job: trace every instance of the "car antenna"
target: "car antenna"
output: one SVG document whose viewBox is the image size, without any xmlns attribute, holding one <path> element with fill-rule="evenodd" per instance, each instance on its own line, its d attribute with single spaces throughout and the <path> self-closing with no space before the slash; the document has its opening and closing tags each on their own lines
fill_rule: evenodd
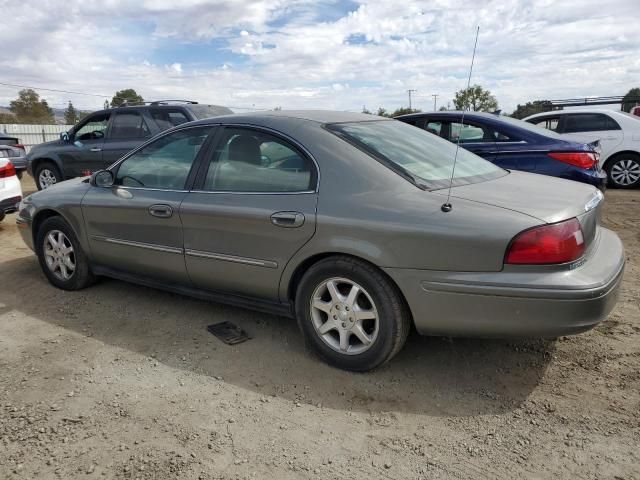
<svg viewBox="0 0 640 480">
<path fill-rule="evenodd" d="M 444 213 L 452 211 L 452 205 L 450 201 L 451 192 L 453 179 L 455 174 L 455 170 L 459 148 L 460 140 L 461 135 L 462 137 L 462 129 L 464 125 L 464 120 L 466 109 L 463 108 L 461 122 L 460 132 L 457 139 L 456 143 L 456 147 L 453 165 L 448 190 L 447 198 L 446 202 L 442 204 L 441 209 Z M 467 86 L 467 93 L 470 87 L 470 84 L 473 68 L 479 32 L 479 26 L 477 26 L 476 35 L 472 57 Z"/>
</svg>

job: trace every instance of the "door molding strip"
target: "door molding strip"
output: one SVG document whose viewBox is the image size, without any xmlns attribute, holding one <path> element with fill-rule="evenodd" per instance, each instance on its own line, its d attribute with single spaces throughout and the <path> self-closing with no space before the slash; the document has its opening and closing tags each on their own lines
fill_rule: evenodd
<svg viewBox="0 0 640 480">
<path fill-rule="evenodd" d="M 95 235 L 91 235 L 91 239 L 98 241 L 115 244 L 135 247 L 168 253 L 181 254 L 184 252 L 182 248 L 165 246 L 161 245 L 147 243 L 127 240 L 113 238 Z"/>
<path fill-rule="evenodd" d="M 263 267 L 270 268 L 278 268 L 277 262 L 266 260 L 222 254 L 189 249 L 185 249 L 185 254 L 190 256 L 231 262 Z"/>
</svg>

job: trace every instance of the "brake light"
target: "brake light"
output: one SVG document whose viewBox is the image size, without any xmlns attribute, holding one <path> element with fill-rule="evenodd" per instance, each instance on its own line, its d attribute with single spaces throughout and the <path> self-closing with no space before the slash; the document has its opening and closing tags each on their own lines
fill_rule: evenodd
<svg viewBox="0 0 640 480">
<path fill-rule="evenodd" d="M 587 152 L 551 152 L 547 156 L 559 161 L 582 168 L 588 169 L 594 167 L 599 162 L 599 156 L 597 153 Z"/>
<path fill-rule="evenodd" d="M 21 144 L 16 144 L 12 145 L 13 147 L 23 149 L 21 150 L 26 151 L 25 145 Z"/>
<path fill-rule="evenodd" d="M 570 262 L 578 259 L 584 254 L 585 248 L 584 236 L 579 221 L 575 218 L 554 224 L 544 225 L 523 231 L 514 238 L 507 250 L 505 264 L 557 264 Z"/>
<path fill-rule="evenodd" d="M 0 179 L 3 178 L 7 178 L 16 175 L 16 172 L 14 167 L 12 163 L 8 162 L 5 166 L 0 166 Z"/>
</svg>

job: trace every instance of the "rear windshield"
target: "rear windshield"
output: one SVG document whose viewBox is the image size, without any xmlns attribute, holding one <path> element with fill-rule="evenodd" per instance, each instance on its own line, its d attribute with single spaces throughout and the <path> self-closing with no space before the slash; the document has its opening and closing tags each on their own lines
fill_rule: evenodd
<svg viewBox="0 0 640 480">
<path fill-rule="evenodd" d="M 225 107 L 218 106 L 212 105 L 196 104 L 188 105 L 188 109 L 192 112 L 197 119 L 203 119 L 223 115 L 232 114 L 233 112 L 229 109 Z"/>
<path fill-rule="evenodd" d="M 408 177 L 421 187 L 432 190 L 448 187 L 452 174 L 456 145 L 426 131 L 399 121 L 374 121 L 334 124 L 327 125 L 328 129 L 398 172 Z M 500 168 L 463 148 L 459 147 L 452 186 L 461 185 L 494 179 L 507 174 L 505 170 Z"/>
<path fill-rule="evenodd" d="M 0 137 L 0 145 L 14 145 L 18 144 L 18 140 L 16 138 L 6 137 Z"/>
</svg>

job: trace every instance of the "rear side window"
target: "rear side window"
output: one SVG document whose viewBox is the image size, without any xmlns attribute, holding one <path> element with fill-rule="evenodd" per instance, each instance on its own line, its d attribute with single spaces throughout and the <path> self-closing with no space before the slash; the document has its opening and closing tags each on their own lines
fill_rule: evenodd
<svg viewBox="0 0 640 480">
<path fill-rule="evenodd" d="M 438 121 L 429 121 L 424 127 L 424 129 L 430 133 L 440 136 L 442 129 L 442 122 Z"/>
<path fill-rule="evenodd" d="M 117 113 L 114 119 L 110 134 L 110 139 L 138 139 L 150 137 L 150 131 L 140 112 L 136 111 L 128 111 L 126 112 Z"/>
<path fill-rule="evenodd" d="M 314 190 L 316 174 L 314 164 L 295 147 L 279 137 L 256 130 L 243 128 L 226 128 L 208 168 L 203 189 L 207 191 L 260 192 L 298 192 Z"/>
<path fill-rule="evenodd" d="M 166 130 L 190 121 L 189 119 L 184 111 L 177 109 L 151 109 L 151 116 L 161 130 Z"/>
<path fill-rule="evenodd" d="M 582 114 L 567 114 L 565 117 L 563 129 L 563 133 L 586 132 L 595 131 L 618 130 L 620 129 L 619 125 L 607 115 L 598 113 L 586 113 Z"/>
<path fill-rule="evenodd" d="M 13 138 L 5 137 L 0 137 L 0 145 L 8 145 L 10 146 L 18 144 L 18 143 L 17 139 Z"/>
</svg>

